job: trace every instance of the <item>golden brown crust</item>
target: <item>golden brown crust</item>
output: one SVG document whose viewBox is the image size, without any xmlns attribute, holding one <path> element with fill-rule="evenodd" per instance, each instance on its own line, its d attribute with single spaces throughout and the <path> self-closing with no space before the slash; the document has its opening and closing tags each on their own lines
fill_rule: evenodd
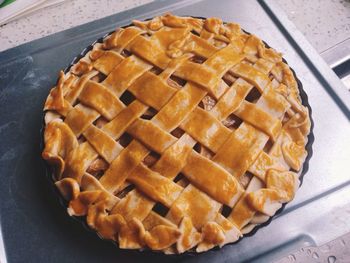
<svg viewBox="0 0 350 263">
<path fill-rule="evenodd" d="M 122 248 L 162 250 L 166 253 L 182 253 L 189 250 L 200 252 L 235 241 L 255 225 L 264 222 L 278 210 L 282 204 L 291 201 L 299 185 L 298 174 L 307 155 L 305 148 L 310 127 L 309 111 L 302 105 L 296 80 L 289 66 L 283 62 L 281 54 L 266 46 L 258 37 L 244 33 L 236 23 L 224 23 L 218 18 L 200 19 L 166 14 L 145 22 L 135 20 L 133 26 L 118 30 L 99 43 L 65 74 L 61 71 L 57 85 L 51 91 L 46 101 L 45 147 L 42 155 L 56 170 L 56 185 L 65 199 L 69 201 L 68 211 L 71 216 L 86 216 L 88 225 L 104 238 L 114 240 Z"/>
</svg>

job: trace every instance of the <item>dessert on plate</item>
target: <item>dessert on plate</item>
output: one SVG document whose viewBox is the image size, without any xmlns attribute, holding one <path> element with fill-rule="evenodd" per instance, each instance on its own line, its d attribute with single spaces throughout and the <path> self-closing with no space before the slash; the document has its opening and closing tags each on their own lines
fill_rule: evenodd
<svg viewBox="0 0 350 263">
<path fill-rule="evenodd" d="M 307 154 L 305 147 L 310 129 L 309 109 L 303 105 L 299 93 L 300 88 L 293 72 L 278 52 L 264 44 L 257 36 L 247 33 L 234 23 L 223 23 L 221 19 L 184 17 L 167 14 L 147 21 L 133 21 L 132 25 L 117 30 L 93 45 L 71 68 L 60 74 L 56 85 L 50 92 L 44 106 L 45 120 L 43 157 L 53 169 L 55 184 L 66 202 L 70 216 L 84 216 L 88 225 L 103 238 L 115 241 L 120 248 L 157 250 L 166 253 L 201 252 L 236 241 L 256 226 L 265 222 L 284 204 L 292 200 L 299 185 L 299 175 Z"/>
</svg>

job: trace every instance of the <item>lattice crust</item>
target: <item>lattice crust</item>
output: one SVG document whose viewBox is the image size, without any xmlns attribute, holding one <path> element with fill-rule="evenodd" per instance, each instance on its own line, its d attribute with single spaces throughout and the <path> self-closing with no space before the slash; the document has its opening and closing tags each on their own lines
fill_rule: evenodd
<svg viewBox="0 0 350 263">
<path fill-rule="evenodd" d="M 282 203 L 292 200 L 299 185 L 298 175 L 307 154 L 305 148 L 310 126 L 308 111 L 301 103 L 297 84 L 292 72 L 279 53 L 265 46 L 258 37 L 244 33 L 236 23 L 223 24 L 218 18 L 199 19 L 166 14 L 146 22 L 134 21 L 132 26 L 118 30 L 96 45 L 65 74 L 61 71 L 57 85 L 51 91 L 45 104 L 45 148 L 42 155 L 55 169 L 56 185 L 68 203 L 68 213 L 73 216 L 86 216 L 87 223 L 104 238 L 114 240 L 123 248 L 162 250 L 166 253 L 181 253 L 188 250 L 205 251 L 215 246 L 233 242 L 259 224 L 264 222 L 280 208 Z"/>
</svg>

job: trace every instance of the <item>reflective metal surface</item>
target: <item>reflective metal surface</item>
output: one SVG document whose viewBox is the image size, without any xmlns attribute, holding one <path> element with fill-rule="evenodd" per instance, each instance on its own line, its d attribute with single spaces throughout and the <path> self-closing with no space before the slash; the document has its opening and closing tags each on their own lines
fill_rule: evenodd
<svg viewBox="0 0 350 263">
<path fill-rule="evenodd" d="M 0 219 L 7 260 L 11 262 L 112 262 L 177 261 L 192 262 L 270 262 L 281 258 L 291 252 L 306 246 L 317 246 L 350 232 L 350 174 L 349 170 L 350 156 L 350 134 L 349 113 L 350 97 L 346 89 L 338 89 L 343 85 L 334 73 L 272 1 L 257 1 L 222 0 L 219 5 L 216 1 L 173 1 L 167 0 L 156 2 L 59 33 L 4 52 L 0 53 L 0 136 L 1 140 L 0 157 Z M 220 17 L 224 20 L 238 22 L 246 30 L 257 35 L 277 50 L 281 51 L 302 82 L 313 111 L 315 141 L 313 145 L 313 155 L 309 163 L 309 171 L 305 174 L 303 184 L 296 197 L 272 223 L 261 229 L 253 236 L 245 238 L 236 244 L 195 256 L 165 256 L 158 254 L 119 250 L 110 242 L 101 240 L 93 233 L 82 228 L 80 224 L 71 219 L 61 207 L 44 174 L 44 167 L 40 155 L 40 129 L 42 122 L 42 106 L 49 90 L 56 80 L 58 70 L 69 64 L 74 56 L 96 39 L 118 26 L 129 24 L 131 19 L 144 19 L 170 10 L 177 15 L 212 16 Z"/>
<path fill-rule="evenodd" d="M 344 41 L 323 52 L 322 53 L 321 55 L 324 59 L 330 66 L 332 68 L 344 63 L 345 61 L 350 60 L 350 39 L 348 39 Z"/>
<path fill-rule="evenodd" d="M 348 90 L 349 92 L 350 90 L 350 38 L 346 40 L 321 53 L 321 55 L 324 59 L 326 61 L 339 77 L 342 81 Z"/>
<path fill-rule="evenodd" d="M 300 250 L 292 252 L 287 256 L 273 263 L 279 263 L 302 262 L 307 262 L 330 263 L 346 263 L 350 262 L 350 233 L 342 236 L 334 240 L 320 246 L 310 246 L 302 248 Z"/>
</svg>

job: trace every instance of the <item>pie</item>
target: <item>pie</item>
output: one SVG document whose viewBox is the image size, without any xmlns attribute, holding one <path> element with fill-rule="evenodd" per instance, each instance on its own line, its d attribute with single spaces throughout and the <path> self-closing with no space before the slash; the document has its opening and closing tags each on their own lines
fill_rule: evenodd
<svg viewBox="0 0 350 263">
<path fill-rule="evenodd" d="M 307 155 L 306 146 L 311 125 L 308 108 L 301 103 L 298 80 L 279 52 L 265 45 L 257 36 L 245 32 L 236 23 L 224 23 L 218 18 L 203 19 L 166 14 L 147 21 L 133 21 L 132 25 L 117 30 L 93 45 L 72 67 L 60 73 L 56 86 L 51 89 L 44 106 L 45 121 L 43 157 L 53 170 L 55 184 L 66 201 L 69 216 L 86 217 L 87 224 L 103 238 L 113 240 L 123 249 L 145 249 L 161 251 L 168 254 L 188 251 L 201 252 L 236 241 L 256 226 L 265 222 L 284 204 L 292 200 L 299 185 L 299 176 Z"/>
</svg>

